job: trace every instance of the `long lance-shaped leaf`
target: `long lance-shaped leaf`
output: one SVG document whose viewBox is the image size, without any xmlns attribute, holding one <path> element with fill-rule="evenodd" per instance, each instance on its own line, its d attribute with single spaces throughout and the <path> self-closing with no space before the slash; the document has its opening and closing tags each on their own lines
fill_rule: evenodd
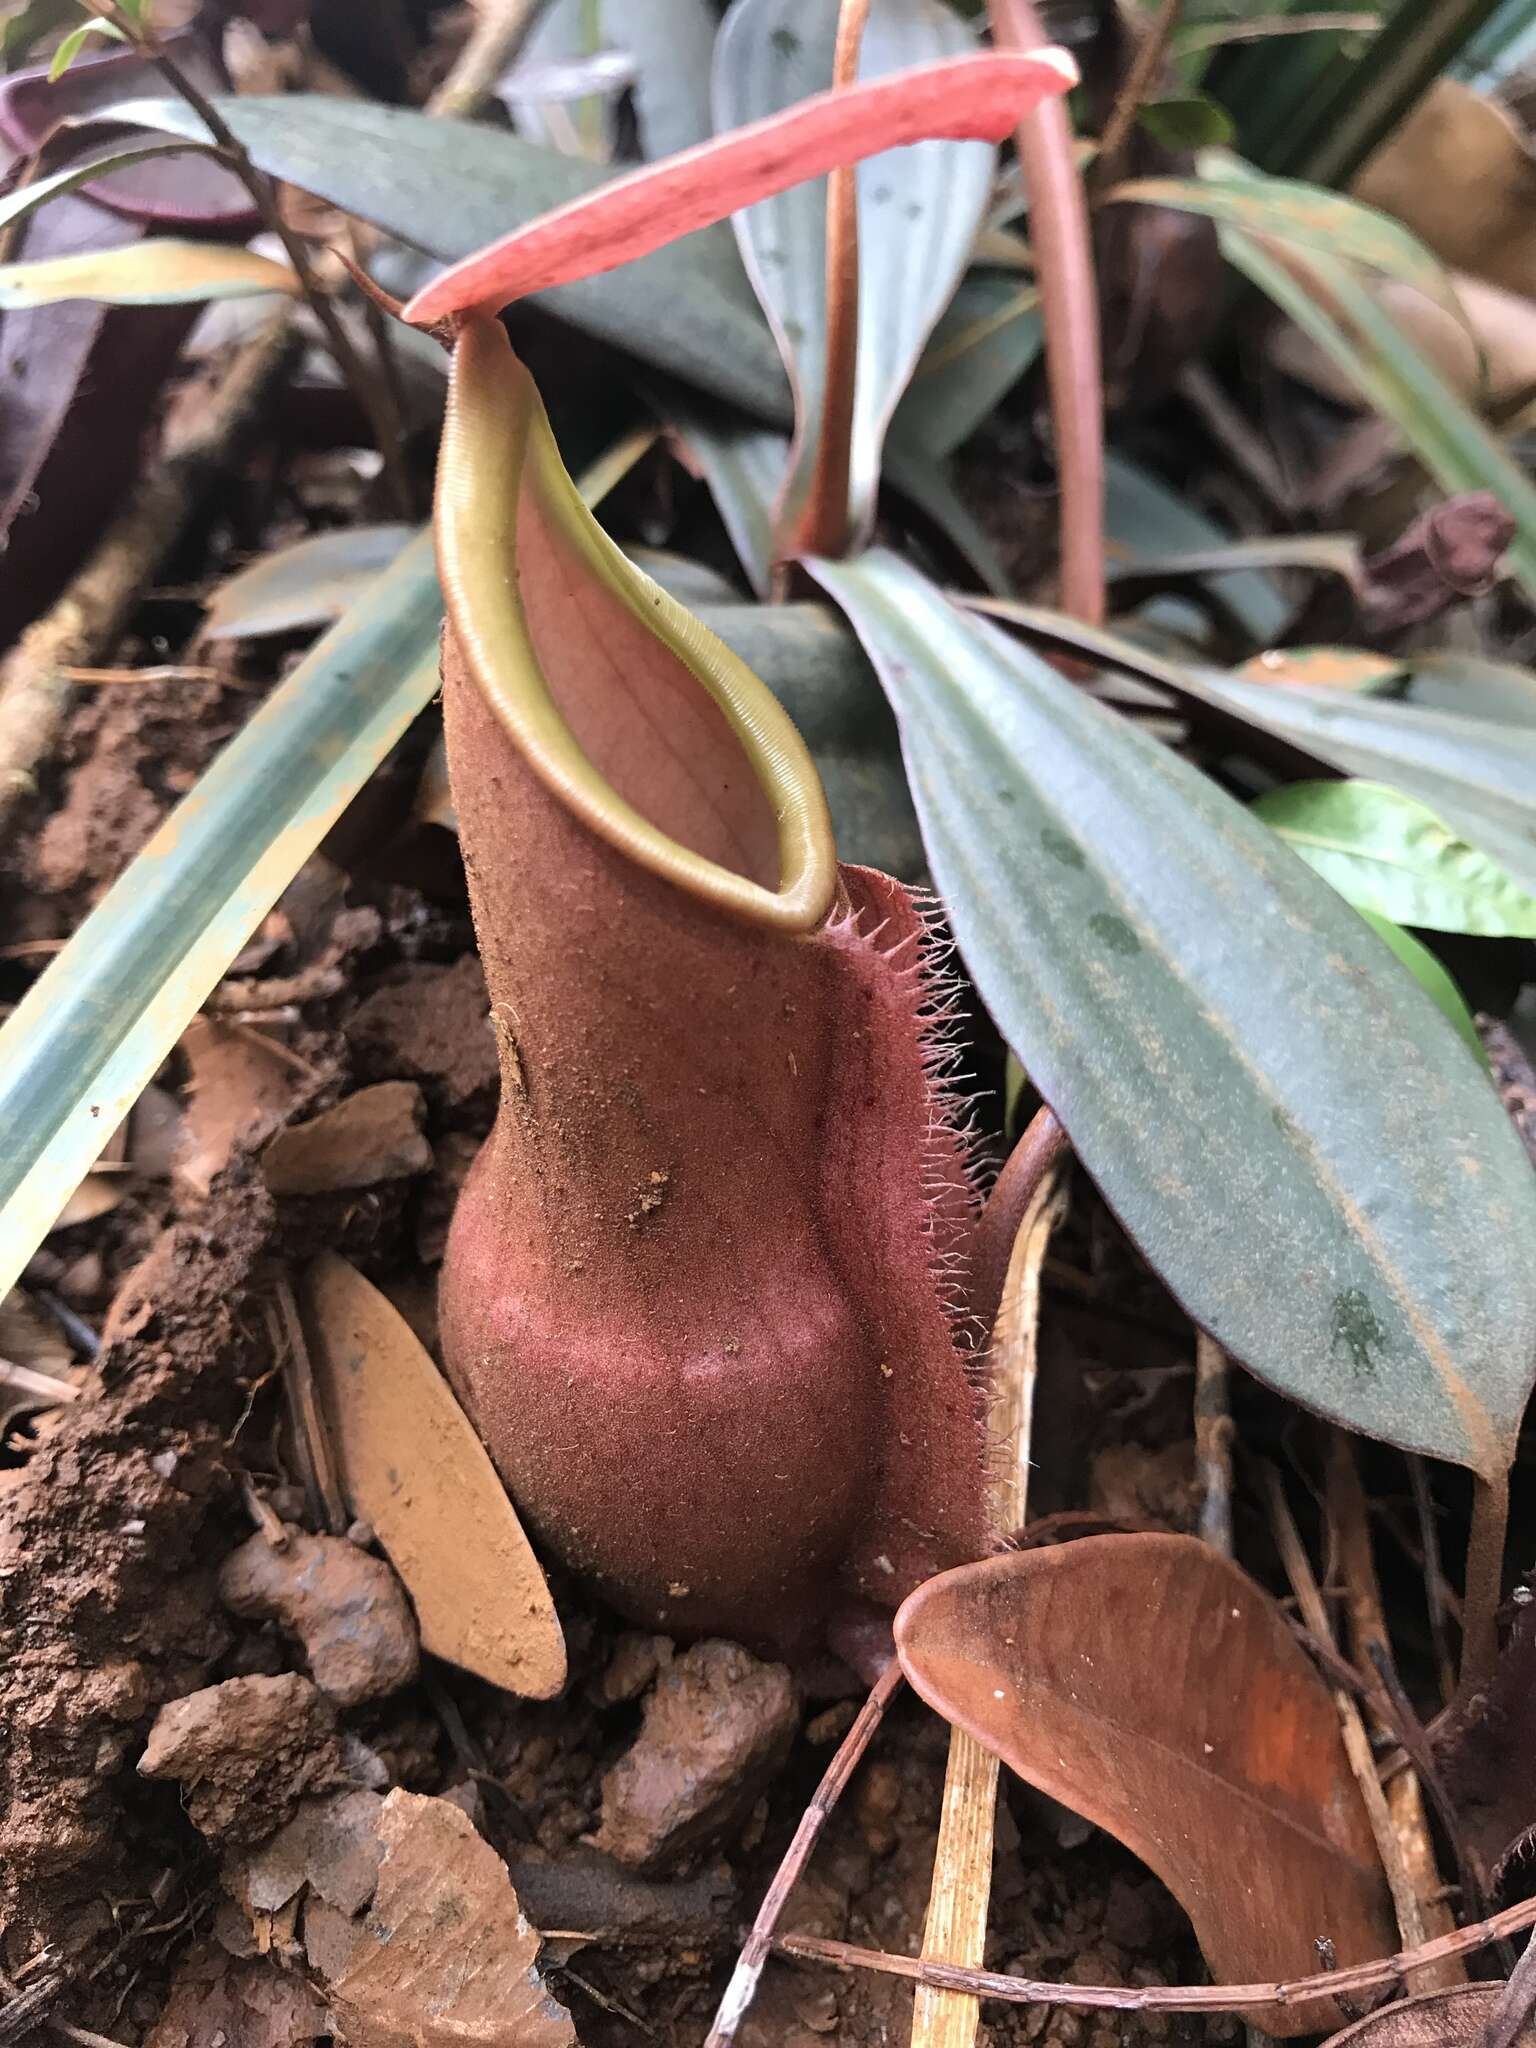
<svg viewBox="0 0 1536 2048">
<path fill-rule="evenodd" d="M 1361 265 L 1411 285 L 1445 306 L 1458 320 L 1465 320 L 1446 267 L 1407 227 L 1375 207 L 1318 186 L 1295 180 L 1267 177 L 1221 150 L 1202 153 L 1200 178 L 1154 177 L 1123 183 L 1106 195 L 1106 202 L 1134 202 L 1166 206 L 1271 237 L 1281 243 Z"/>
<path fill-rule="evenodd" d="M 0 1294 L 12 1286 L 67 1198 L 259 921 L 438 686 L 437 643 L 441 609 L 430 536 L 423 534 L 279 687 L 162 826 L 0 1030 Z"/>
<path fill-rule="evenodd" d="M 1522 888 L 1536 893 L 1536 734 L 1529 725 L 1387 701 L 1322 687 L 1276 686 L 1245 681 L 1202 665 L 1174 661 L 1106 629 L 1088 628 L 1054 610 L 980 598 L 970 602 L 1042 638 L 1078 651 L 1296 748 L 1345 774 L 1394 786 L 1425 803 L 1470 843 L 1496 860 Z"/>
<path fill-rule="evenodd" d="M 78 298 L 120 305 L 166 305 L 279 293 L 296 296 L 301 288 L 291 267 L 243 247 L 159 237 L 126 246 L 0 266 L 0 310 L 35 308 Z"/>
<path fill-rule="evenodd" d="M 775 115 L 630 173 L 526 226 L 456 265 L 416 295 L 405 308 L 405 318 L 422 326 L 471 310 L 497 311 L 512 299 L 617 267 L 794 184 L 891 149 L 935 138 L 999 142 L 1028 110 L 1076 84 L 1076 66 L 1066 52 L 1049 45 L 1035 52 L 969 56 L 922 67 L 812 97 Z"/>
<path fill-rule="evenodd" d="M 1536 1177 L 1497 1098 L 1441 1014 L 1357 914 L 1213 782 L 1070 685 L 1039 657 L 959 610 L 896 556 L 877 550 L 853 564 L 815 563 L 814 573 L 852 619 L 894 703 L 929 858 L 963 954 L 989 1008 L 1129 1231 L 1191 1315 L 1264 1380 L 1346 1425 L 1495 1475 L 1507 1462 L 1536 1368 L 1536 1263 L 1510 1251 L 1536 1237 Z"/>
<path fill-rule="evenodd" d="M 117 170 L 151 159 L 188 153 L 213 154 L 211 147 L 183 140 L 120 142 L 86 153 L 58 170 L 11 191 L 0 202 L 0 227 L 22 218 L 48 202 Z"/>
</svg>

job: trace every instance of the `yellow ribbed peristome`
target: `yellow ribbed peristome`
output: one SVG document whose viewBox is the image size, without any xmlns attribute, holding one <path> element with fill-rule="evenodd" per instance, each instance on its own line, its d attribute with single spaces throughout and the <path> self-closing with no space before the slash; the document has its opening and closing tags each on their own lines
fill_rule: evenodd
<svg viewBox="0 0 1536 2048">
<path fill-rule="evenodd" d="M 470 673 L 534 772 L 587 826 L 628 858 L 704 902 L 763 926 L 799 933 L 819 926 L 833 901 L 837 879 L 832 829 L 820 778 L 802 738 L 772 693 L 731 650 L 625 557 L 585 507 L 561 460 L 542 402 L 498 321 L 477 317 L 463 323 L 455 345 L 436 497 L 437 554 L 448 614 Z M 774 891 L 683 846 L 656 827 L 611 787 L 584 753 L 550 693 L 524 614 L 516 572 L 518 501 L 524 489 L 538 492 L 541 513 L 569 544 L 595 582 L 616 598 L 685 666 L 724 714 L 775 813 L 781 880 Z"/>
</svg>

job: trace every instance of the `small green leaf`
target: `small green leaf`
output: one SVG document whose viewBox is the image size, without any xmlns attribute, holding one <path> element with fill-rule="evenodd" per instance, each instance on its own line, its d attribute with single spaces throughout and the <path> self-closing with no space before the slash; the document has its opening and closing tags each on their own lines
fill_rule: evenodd
<svg viewBox="0 0 1536 2048">
<path fill-rule="evenodd" d="M 1138 111 L 1138 123 L 1165 147 L 1174 150 L 1189 150 L 1211 145 L 1226 145 L 1233 141 L 1236 131 L 1231 116 L 1217 102 L 1202 94 L 1191 94 L 1161 99 L 1144 105 Z"/>
<path fill-rule="evenodd" d="M 28 309 L 80 298 L 125 305 L 180 304 L 277 292 L 297 295 L 298 279 L 289 266 L 238 246 L 156 238 L 114 248 L 28 262 L 0 265 L 0 309 Z"/>
<path fill-rule="evenodd" d="M 127 41 L 124 31 L 115 24 L 95 17 L 76 28 L 63 38 L 54 54 L 48 73 L 49 83 L 57 82 L 68 69 L 92 35 L 106 36 L 121 41 Z"/>
<path fill-rule="evenodd" d="M 1367 909 L 1361 909 L 1361 914 L 1451 1022 L 1485 1070 L 1489 1063 L 1470 1010 L 1456 983 L 1444 966 L 1426 946 L 1390 919 Z"/>
<path fill-rule="evenodd" d="M 1499 938 L 1536 936 L 1536 901 L 1494 861 L 1461 838 L 1426 805 L 1389 786 L 1362 780 L 1300 782 L 1268 793 L 1253 805 L 1255 812 L 1351 903 L 1401 924 Z"/>
<path fill-rule="evenodd" d="M 1497 1475 L 1510 1454 L 1536 1371 L 1536 1264 L 1509 1249 L 1536 1237 L 1536 1176 L 1494 1090 L 1469 1062 L 1449 1023 L 1406 977 L 1388 972 L 1358 915 L 1215 782 L 1088 697 L 1028 649 L 967 618 L 900 558 L 878 548 L 849 563 L 814 562 L 812 572 L 849 614 L 893 701 L 931 867 L 964 958 L 1003 1036 L 1070 1133 L 1074 1148 L 1156 1270 L 1195 1319 L 1265 1381 L 1348 1426 Z"/>
</svg>

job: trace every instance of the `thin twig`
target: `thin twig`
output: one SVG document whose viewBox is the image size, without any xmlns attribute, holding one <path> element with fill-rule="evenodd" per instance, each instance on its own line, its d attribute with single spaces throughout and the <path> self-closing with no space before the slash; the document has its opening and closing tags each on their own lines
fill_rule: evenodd
<svg viewBox="0 0 1536 2048">
<path fill-rule="evenodd" d="M 389 382 L 360 356 L 332 299 L 317 276 L 304 242 L 285 219 L 273 181 L 258 167 L 212 101 L 169 54 L 152 29 L 125 11 L 116 0 L 83 0 L 93 14 L 114 24 L 137 52 L 159 70 L 167 83 L 201 118 L 229 166 L 249 194 L 267 230 L 278 238 L 342 376 L 365 411 L 376 441 L 396 509 L 406 519 L 415 515 L 413 495 L 401 457 L 402 423 Z"/>
<path fill-rule="evenodd" d="M 1229 1403 L 1226 1353 L 1215 1340 L 1202 1331 L 1197 1333 L 1194 1414 L 1195 1455 L 1200 1499 L 1198 1533 L 1205 1542 L 1225 1557 L 1233 1556 L 1232 1500 L 1233 1484 L 1232 1442 L 1234 1430 Z"/>
<path fill-rule="evenodd" d="M 80 2048 L 124 2048 L 122 2044 L 98 2033 L 66 2022 L 51 2019 L 48 2023 L 51 2030 L 63 2039 L 75 2044 Z"/>
<path fill-rule="evenodd" d="M 1070 117 L 1063 99 L 1054 98 L 1039 105 L 1020 125 L 1016 144 L 1030 205 L 1030 233 L 1039 279 L 1061 501 L 1060 588 L 1062 609 L 1089 624 L 1102 623 L 1105 605 L 1103 413 L 1098 301 L 1085 195 L 1077 166 Z M 1049 42 L 1031 0 L 988 0 L 994 38 L 999 47 L 1025 49 Z"/>
<path fill-rule="evenodd" d="M 1420 1947 L 1424 1940 L 1422 1914 L 1418 1892 L 1382 1790 L 1360 1707 L 1341 1687 L 1334 1694 L 1344 1746 L 1368 1816 L 1389 1885 L 1405 1949 Z M 1322 1596 L 1288 1503 L 1278 1471 L 1266 1461 L 1260 1466 L 1275 1543 L 1306 1626 L 1318 1640 L 1334 1646 L 1333 1631 Z"/>
<path fill-rule="evenodd" d="M 1334 1429 L 1329 1436 L 1326 1477 L 1326 1508 L 1346 1593 L 1345 1606 L 1349 1652 L 1357 1665 L 1392 1674 L 1383 1689 L 1392 1709 L 1390 1719 L 1377 1709 L 1378 1724 L 1395 1733 L 1415 1768 L 1398 1774 L 1385 1789 L 1386 1803 L 1418 1896 L 1424 1938 L 1447 1932 L 1455 1921 L 1446 1903 L 1429 1904 L 1441 1892 L 1442 1878 L 1423 1803 L 1430 1749 L 1417 1718 L 1396 1680 L 1373 1551 L 1368 1508 L 1351 1437 L 1343 1430 Z M 1463 1897 L 1463 1910 L 1483 1914 L 1488 1908 L 1475 1881 Z M 1463 1980 L 1459 1969 L 1448 1965 L 1451 1973 L 1427 1989 L 1446 1989 Z M 1451 1834 L 1464 1875 L 1470 1874 L 1453 1817 Z M 1441 1789 L 1436 1778 L 1432 1793 Z"/>
<path fill-rule="evenodd" d="M 787 553 L 840 556 L 847 551 L 849 536 L 849 501 L 859 319 L 860 261 L 857 209 L 857 166 L 834 168 L 826 183 L 825 353 L 822 407 L 811 477 Z M 870 0 L 840 0 L 834 51 L 832 86 L 844 89 L 856 83 L 858 59 Z"/>
<path fill-rule="evenodd" d="M 338 1535 L 344 1533 L 351 1519 L 337 1472 L 328 1429 L 322 1411 L 302 1323 L 290 1282 L 284 1277 L 277 1281 L 274 1292 L 286 1348 L 283 1388 L 295 1448 L 313 1511 L 322 1529 Z"/>
<path fill-rule="evenodd" d="M 1374 1961 L 1296 1979 L 1265 1984 L 1186 1986 L 1101 1986 L 1028 1979 L 857 1947 L 843 1942 L 796 1934 L 778 1936 L 773 1946 L 779 1953 L 845 1968 L 860 1968 L 999 2002 L 1127 2011 L 1242 2012 L 1277 2005 L 1282 2007 L 1405 1984 L 1411 1975 L 1451 1957 L 1472 1953 L 1536 1924 L 1536 1898 L 1521 1902 L 1484 1921 L 1456 1930 L 1419 1948 Z"/>
<path fill-rule="evenodd" d="M 869 1744 L 903 1679 L 898 1661 L 893 1657 L 880 1675 L 867 1700 L 829 1764 L 761 1904 L 718 2009 L 704 2048 L 728 2048 L 754 1996 L 765 1964 L 776 1939 L 777 1924 L 784 1907 L 813 1850 L 829 1816 Z"/>
<path fill-rule="evenodd" d="M 1486 1918 L 1488 1902 L 1481 1878 L 1469 1849 L 1459 1813 L 1444 1784 L 1428 1734 L 1401 1684 L 1386 1643 L 1374 1638 L 1365 1646 L 1392 1711 L 1392 1730 L 1413 1769 L 1397 1774 L 1386 1788 L 1390 1806 L 1398 1807 L 1393 1796 L 1400 1786 L 1417 1784 L 1432 1802 L 1455 1856 L 1462 1907 Z M 1448 1931 L 1454 1922 L 1438 1882 L 1433 1887 L 1420 1889 L 1427 1923 L 1432 1923 L 1431 1900 L 1440 1898 L 1438 1932 Z M 1462 1981 L 1460 1974 L 1433 1988 L 1448 1988 Z M 1425 1869 L 1438 1880 L 1438 1871 L 1432 1861 Z"/>
<path fill-rule="evenodd" d="M 167 429 L 165 458 L 151 466 L 108 527 L 96 548 L 48 611 L 32 623 L 0 665 L 0 833 L 8 826 L 21 799 L 36 790 L 35 769 L 51 750 L 69 695 L 68 669 L 97 660 L 113 643 L 153 571 L 187 523 L 216 472 L 225 465 L 264 402 L 288 370 L 299 346 L 288 310 L 235 351 L 195 411 L 183 407 Z"/>
<path fill-rule="evenodd" d="M 515 59 L 521 45 L 536 19 L 545 0 L 481 0 L 475 26 L 446 77 L 427 101 L 425 112 L 440 118 L 469 119 L 479 112 L 491 95 L 497 83 Z"/>
<path fill-rule="evenodd" d="M 1013 1173 L 1012 1187 L 993 1214 L 1006 1214 L 1012 1225 L 1012 1247 L 991 1328 L 988 1510 L 993 1541 L 1002 1541 L 1026 1521 L 1033 1431 L 1041 1275 L 1050 1238 L 1065 1203 L 1056 1172 L 1066 1136 L 1047 1110 L 1032 1121 L 1004 1174 L 1022 1157 L 1027 1164 Z M 924 1955 L 979 1964 L 984 1958 L 992 1876 L 999 1760 L 963 1729 L 952 1728 L 923 1944 Z M 914 2001 L 912 2048 L 971 2048 L 979 2023 L 979 2004 L 967 1995 L 921 1988 Z"/>
<path fill-rule="evenodd" d="M 1164 61 L 1172 35 L 1182 11 L 1182 0 L 1163 0 L 1156 17 L 1144 34 L 1102 134 L 1098 170 L 1101 189 L 1110 189 L 1118 180 L 1133 126 Z"/>
</svg>

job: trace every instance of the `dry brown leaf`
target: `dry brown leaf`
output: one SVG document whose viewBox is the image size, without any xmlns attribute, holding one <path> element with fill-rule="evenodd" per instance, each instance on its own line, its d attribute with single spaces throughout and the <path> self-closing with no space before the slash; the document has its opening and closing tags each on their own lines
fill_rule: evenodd
<svg viewBox="0 0 1536 2048">
<path fill-rule="evenodd" d="M 348 1959 L 330 1984 L 332 2002 L 350 2048 L 578 2048 L 569 2014 L 546 1990 L 536 1968 L 540 1938 L 521 1912 L 505 1866 L 460 1809 L 447 1801 L 397 1790 L 386 1799 L 378 1824 L 383 1851 L 375 1896 Z"/>
<path fill-rule="evenodd" d="M 0 1357 L 10 1363 L 51 1375 L 66 1373 L 74 1361 L 71 1347 L 56 1325 L 37 1308 L 19 1287 L 0 1299 Z"/>
<path fill-rule="evenodd" d="M 327 1254 L 308 1269 L 301 1294 L 312 1360 L 350 1503 L 372 1526 L 415 1604 L 423 1646 L 432 1653 L 524 1697 L 553 1698 L 566 1682 L 563 1633 L 543 1574 L 501 1480 L 442 1374 L 393 1305 L 341 1257 Z"/>
<path fill-rule="evenodd" d="M 188 1104 L 175 1163 L 176 1180 L 185 1194 L 205 1196 L 215 1176 L 226 1166 L 237 1143 L 257 1144 L 285 1120 L 296 1098 L 297 1072 L 270 1041 L 251 1029 L 198 1016 L 183 1035 L 180 1048 L 188 1064 Z"/>
<path fill-rule="evenodd" d="M 263 1153 L 263 1171 L 268 1187 L 276 1195 L 308 1195 L 369 1187 L 431 1170 L 434 1155 L 422 1129 L 426 1106 L 419 1086 L 406 1081 L 388 1081 L 358 1090 L 313 1119 L 279 1132 Z"/>
<path fill-rule="evenodd" d="M 1352 195 L 1399 218 L 1446 263 L 1526 296 L 1536 296 L 1536 239 L 1530 231 L 1536 200 L 1536 164 L 1527 141 L 1508 112 L 1463 83 L 1443 78 L 1428 91 L 1369 159 L 1354 182 Z"/>
<path fill-rule="evenodd" d="M 897 1615 L 896 1640 L 905 1676 L 932 1706 L 995 1752 L 1031 1784 L 1113 1833 L 1153 1868 L 1185 1907 L 1217 1982 L 1269 1982 L 1314 1971 L 1317 1939 L 1329 1938 L 1341 1966 L 1389 1953 L 1395 1931 L 1372 1832 L 1345 1754 L 1333 1699 L 1293 1638 L 1278 1605 L 1239 1568 L 1193 1537 L 1143 1534 L 1090 1537 L 1055 1549 L 1006 1554 L 942 1574 L 914 1592 Z M 1331 2000 L 1255 2013 L 1255 2023 L 1283 2038 L 1339 2023 Z"/>
<path fill-rule="evenodd" d="M 96 1220 L 119 1206 L 129 1191 L 119 1176 L 93 1173 L 88 1174 L 67 1200 L 52 1224 L 51 1230 L 56 1231 Z"/>
<path fill-rule="evenodd" d="M 307 2048 L 307 2044 L 333 2039 L 329 2014 L 299 1974 L 281 1967 L 273 1956 L 238 1960 L 214 1946 L 196 1948 L 181 1962 L 161 2018 L 149 2037 L 145 2048 Z"/>
<path fill-rule="evenodd" d="M 1477 2048 L 1505 1987 L 1497 1983 L 1478 1983 L 1412 1997 L 1391 2004 L 1347 2027 L 1324 2044 L 1324 2048 Z M 1518 2038 L 1522 2048 L 1532 2048 L 1536 2042 L 1536 2028 L 1526 2027 Z"/>
</svg>

